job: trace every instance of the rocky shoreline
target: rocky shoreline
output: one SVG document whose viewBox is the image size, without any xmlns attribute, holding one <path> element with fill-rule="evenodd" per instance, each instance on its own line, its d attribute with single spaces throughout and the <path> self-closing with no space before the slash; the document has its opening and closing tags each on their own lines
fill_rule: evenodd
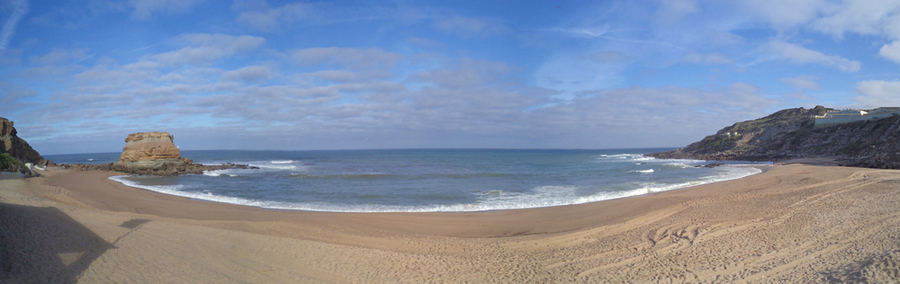
<svg viewBox="0 0 900 284">
<path fill-rule="evenodd" d="M 118 162 L 102 164 L 57 164 L 52 161 L 45 159 L 24 140 L 18 137 L 12 121 L 5 118 L 0 117 L 0 171 L 18 172 L 26 177 L 33 177 L 40 176 L 39 170 L 55 166 L 66 169 L 81 171 L 89 171 L 93 170 L 122 172 L 127 174 L 171 176 L 189 174 L 202 174 L 206 171 L 210 171 L 226 169 L 259 169 L 250 165 L 228 163 L 220 165 L 206 165 L 193 163 L 192 159 L 181 157 L 179 148 L 174 145 L 174 136 L 166 132 L 143 132 L 130 134 L 125 140 L 126 144 Z"/>
<path fill-rule="evenodd" d="M 137 175 L 149 175 L 170 176 L 190 174 L 202 174 L 206 171 L 229 169 L 259 169 L 245 164 L 238 164 L 228 163 L 220 165 L 215 165 L 191 164 L 171 162 L 161 164 L 161 166 L 153 168 L 143 167 L 132 167 L 117 163 L 93 164 L 56 164 L 61 168 L 80 171 L 88 171 L 92 170 L 107 171 L 113 171 Z"/>
<path fill-rule="evenodd" d="M 810 109 L 799 108 L 783 110 L 759 119 L 736 123 L 685 147 L 671 151 L 647 154 L 650 157 L 669 159 L 731 160 L 750 161 L 779 161 L 802 158 L 827 158 L 832 159 L 842 166 L 888 169 L 900 169 L 900 116 L 894 116 L 868 121 L 861 121 L 825 127 L 815 127 L 812 116 L 823 113 L 827 109 L 821 106 Z"/>
</svg>

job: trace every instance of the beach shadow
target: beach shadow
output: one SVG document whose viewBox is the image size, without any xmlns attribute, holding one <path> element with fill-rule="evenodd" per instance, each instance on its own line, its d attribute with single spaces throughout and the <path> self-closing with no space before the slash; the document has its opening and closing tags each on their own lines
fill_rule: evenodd
<svg viewBox="0 0 900 284">
<path fill-rule="evenodd" d="M 129 229 L 135 229 L 141 225 L 147 222 L 151 221 L 152 220 L 144 219 L 132 219 L 122 223 L 122 224 L 118 226 L 121 227 Z"/>
<path fill-rule="evenodd" d="M 51 207 L 36 207 L 8 204 L 0 204 L 0 283 L 75 283 L 78 277 L 94 261 L 107 250 L 115 247 L 58 209 Z"/>
<path fill-rule="evenodd" d="M 869 256 L 859 261 L 846 264 L 834 270 L 822 273 L 819 282 L 824 283 L 896 283 L 900 274 L 900 249 L 880 254 Z"/>
</svg>

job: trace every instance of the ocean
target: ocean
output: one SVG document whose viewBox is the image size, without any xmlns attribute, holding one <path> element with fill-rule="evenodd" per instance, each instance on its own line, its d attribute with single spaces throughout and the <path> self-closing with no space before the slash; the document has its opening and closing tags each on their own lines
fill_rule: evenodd
<svg viewBox="0 0 900 284">
<path fill-rule="evenodd" d="M 672 149 L 568 150 L 437 149 L 406 149 L 400 150 L 259 151 L 218 150 L 212 151 L 182 151 L 182 155 L 202 164 L 234 163 L 255 166 L 260 169 L 232 169 L 207 172 L 201 175 L 162 176 L 116 176 L 111 179 L 133 187 L 200 200 L 237 204 L 272 209 L 343 212 L 469 212 L 546 207 L 576 204 L 641 195 L 745 177 L 762 171 L 751 166 L 759 163 L 727 161 L 724 166 L 709 168 L 694 167 L 710 163 L 699 160 L 677 160 L 646 158 L 642 154 Z M 119 153 L 99 153 L 95 154 L 49 155 L 44 157 L 58 163 L 100 164 L 117 161 Z"/>
</svg>

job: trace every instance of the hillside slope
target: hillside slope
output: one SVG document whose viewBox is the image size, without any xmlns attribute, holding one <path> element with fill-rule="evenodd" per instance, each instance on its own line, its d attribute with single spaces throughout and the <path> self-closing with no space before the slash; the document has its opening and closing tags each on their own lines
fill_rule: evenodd
<svg viewBox="0 0 900 284">
<path fill-rule="evenodd" d="M 826 157 L 835 159 L 844 165 L 853 166 L 896 169 L 900 168 L 900 116 L 896 115 L 878 120 L 863 121 L 814 129 L 813 115 L 820 115 L 830 109 L 820 106 L 811 109 L 799 108 L 782 110 L 760 119 L 736 123 L 683 148 L 667 152 L 647 154 L 659 158 L 679 158 L 713 160 L 775 161 L 796 158 Z"/>
</svg>

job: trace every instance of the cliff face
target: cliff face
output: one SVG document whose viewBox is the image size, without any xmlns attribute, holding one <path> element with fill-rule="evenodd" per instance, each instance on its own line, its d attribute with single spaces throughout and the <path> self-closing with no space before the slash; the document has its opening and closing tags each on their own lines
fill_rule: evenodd
<svg viewBox="0 0 900 284">
<path fill-rule="evenodd" d="M 44 158 L 36 151 L 24 140 L 18 137 L 16 129 L 13 127 L 14 123 L 8 119 L 0 117 L 0 153 L 6 153 L 19 160 L 24 162 L 37 164 L 43 162 Z"/>
<path fill-rule="evenodd" d="M 27 176 L 38 176 L 38 174 L 25 166 L 25 163 L 31 163 L 37 165 L 45 166 L 51 162 L 46 160 L 23 139 L 19 138 L 13 122 L 5 118 L 0 117 L 0 170 L 11 171 L 21 173 Z"/>
<path fill-rule="evenodd" d="M 796 158 L 817 157 L 826 157 L 835 159 L 844 165 L 853 166 L 900 169 L 900 116 L 894 116 L 876 120 L 856 122 L 815 129 L 813 115 L 822 115 L 827 109 L 821 106 L 811 109 L 798 108 L 783 110 L 760 119 L 736 123 L 684 148 L 666 152 L 649 154 L 648 156 L 663 158 L 681 158 L 711 160 L 731 160 L 772 161 Z"/>
</svg>

